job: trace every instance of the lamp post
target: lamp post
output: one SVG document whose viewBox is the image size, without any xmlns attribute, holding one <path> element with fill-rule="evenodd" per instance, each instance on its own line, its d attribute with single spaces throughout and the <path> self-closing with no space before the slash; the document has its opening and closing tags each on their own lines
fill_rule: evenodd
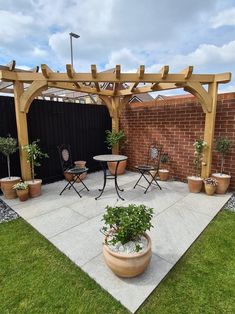
<svg viewBox="0 0 235 314">
<path fill-rule="evenodd" d="M 70 44 L 71 58 L 71 64 L 73 68 L 73 52 L 72 39 L 73 37 L 77 39 L 81 36 L 75 33 L 71 32 L 69 33 L 70 37 Z"/>
</svg>

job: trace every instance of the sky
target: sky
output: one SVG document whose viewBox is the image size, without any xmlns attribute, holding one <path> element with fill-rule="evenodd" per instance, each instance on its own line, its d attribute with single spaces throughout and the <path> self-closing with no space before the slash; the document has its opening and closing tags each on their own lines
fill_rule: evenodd
<svg viewBox="0 0 235 314">
<path fill-rule="evenodd" d="M 77 72 L 89 72 L 91 64 L 96 64 L 99 71 L 109 69 L 120 63 L 123 72 L 136 71 L 140 64 L 145 64 L 147 72 L 158 72 L 163 65 L 170 65 L 170 73 L 177 73 L 190 65 L 194 65 L 194 73 L 215 73 L 232 72 L 234 77 L 230 83 L 219 85 L 220 92 L 235 92 L 235 0 L 143 0 L 48 0 L 0 0 L 0 64 L 4 65 L 14 59 L 18 67 L 28 69 L 44 63 L 55 71 L 65 71 L 65 65 L 71 62 L 69 33 L 73 32 L 79 34 L 81 38 L 73 39 L 74 67 Z"/>
</svg>

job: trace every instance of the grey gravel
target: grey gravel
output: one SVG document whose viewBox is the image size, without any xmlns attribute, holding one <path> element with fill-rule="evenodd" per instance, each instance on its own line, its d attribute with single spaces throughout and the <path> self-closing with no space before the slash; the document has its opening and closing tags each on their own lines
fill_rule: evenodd
<svg viewBox="0 0 235 314">
<path fill-rule="evenodd" d="M 224 205 L 223 209 L 235 212 L 235 195 L 234 193 L 225 205 Z"/>
<path fill-rule="evenodd" d="M 19 215 L 12 209 L 1 199 L 0 200 L 0 223 L 1 223 L 13 220 L 19 218 Z"/>
</svg>

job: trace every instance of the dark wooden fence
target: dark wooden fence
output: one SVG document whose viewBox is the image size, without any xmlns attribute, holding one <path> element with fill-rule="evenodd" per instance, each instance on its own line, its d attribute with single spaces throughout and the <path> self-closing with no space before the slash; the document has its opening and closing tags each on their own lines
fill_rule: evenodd
<svg viewBox="0 0 235 314">
<path fill-rule="evenodd" d="M 105 144 L 105 130 L 111 129 L 111 120 L 106 106 L 82 104 L 67 103 L 39 100 L 34 100 L 30 108 L 27 119 L 28 119 L 29 142 L 40 138 L 40 146 L 43 152 L 47 152 L 50 157 L 49 159 L 43 159 L 40 167 L 36 169 L 37 176 L 43 179 L 44 182 L 52 182 L 61 179 L 62 175 L 57 146 L 61 144 L 70 144 L 72 153 L 73 160 L 86 160 L 90 172 L 100 169 L 98 163 L 93 160 L 93 156 L 99 154 L 110 153 Z M 6 97 L 0 96 L 0 136 L 6 136 L 10 133 L 12 137 L 17 137 L 16 123 L 15 119 L 14 100 L 12 97 Z M 12 175 L 20 175 L 19 153 L 17 153 L 11 156 L 11 163 Z M 0 155 L 0 177 L 7 176 L 6 158 Z"/>
</svg>

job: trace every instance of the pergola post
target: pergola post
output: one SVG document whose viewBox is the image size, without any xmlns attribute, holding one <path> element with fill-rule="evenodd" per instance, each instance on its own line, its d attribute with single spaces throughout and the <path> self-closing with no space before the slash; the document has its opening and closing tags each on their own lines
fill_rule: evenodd
<svg viewBox="0 0 235 314">
<path fill-rule="evenodd" d="M 119 97 L 111 97 L 112 113 L 112 117 L 111 115 L 112 121 L 112 131 L 119 132 L 119 107 L 120 101 Z M 116 146 L 112 148 L 112 154 L 118 154 L 119 152 L 119 145 L 116 145 Z"/>
<path fill-rule="evenodd" d="M 28 143 L 28 136 L 27 119 L 27 115 L 25 112 L 21 112 L 20 110 L 21 104 L 20 98 L 24 91 L 23 84 L 22 82 L 16 81 L 14 83 L 14 92 L 16 121 L 17 127 L 18 140 L 19 148 L 20 161 L 21 171 L 21 176 L 23 180 L 29 180 L 31 179 L 31 175 L 29 163 L 27 163 L 26 152 L 22 150 L 22 146 L 27 145 Z"/>
<path fill-rule="evenodd" d="M 208 147 L 205 151 L 204 158 L 201 175 L 204 178 L 209 177 L 211 173 L 211 172 L 213 145 L 214 136 L 215 124 L 216 113 L 218 84 L 219 83 L 215 82 L 209 84 L 208 92 L 211 97 L 212 97 L 212 101 L 211 112 L 206 112 L 205 122 L 204 137 L 204 141 L 206 141 L 208 145 Z"/>
</svg>

